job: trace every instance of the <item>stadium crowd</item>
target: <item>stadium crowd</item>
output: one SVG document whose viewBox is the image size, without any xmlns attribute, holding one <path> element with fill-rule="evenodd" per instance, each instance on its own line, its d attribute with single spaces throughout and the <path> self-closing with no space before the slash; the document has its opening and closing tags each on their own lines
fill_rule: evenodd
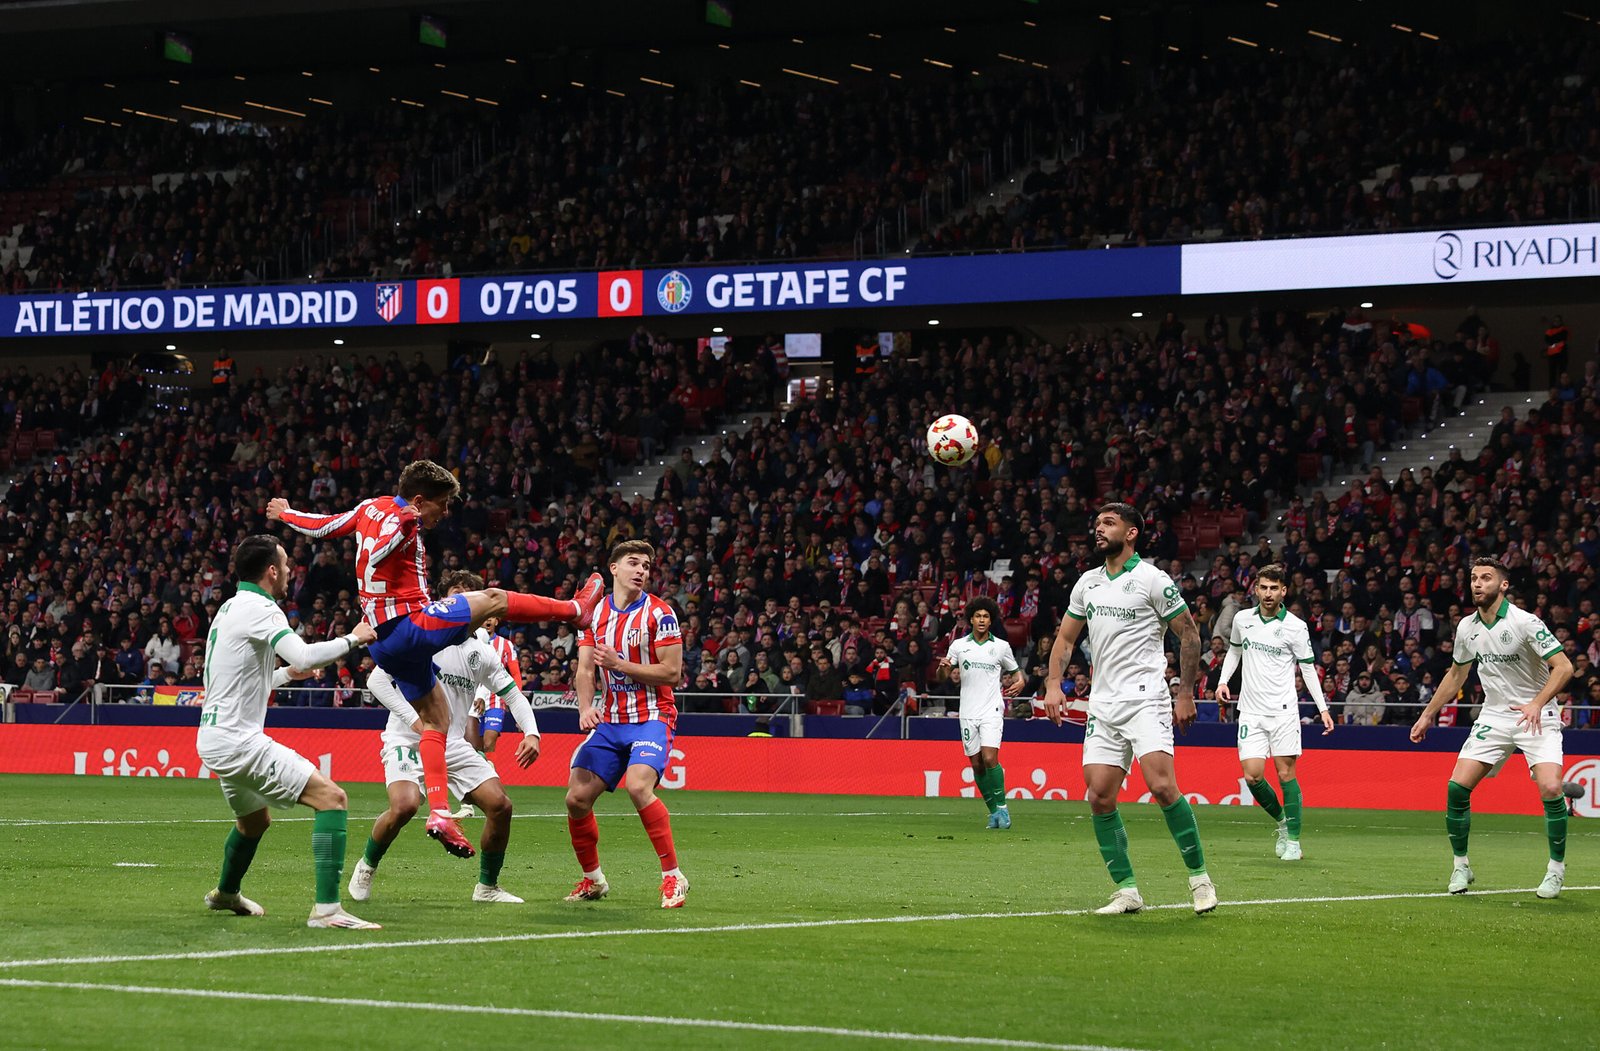
<svg viewBox="0 0 1600 1051">
<path fill-rule="evenodd" d="M 884 712 L 900 697 L 930 693 L 933 657 L 958 629 L 961 605 L 979 593 L 996 597 L 1033 689 L 1075 577 L 1093 561 L 1086 529 L 1092 508 L 1111 495 L 1130 499 L 1148 516 L 1141 551 L 1173 572 L 1208 638 L 1225 635 L 1261 564 L 1282 558 L 1295 574 L 1294 602 L 1313 626 L 1337 711 L 1352 722 L 1400 721 L 1449 659 L 1448 634 L 1463 605 L 1467 555 L 1492 551 L 1513 565 L 1519 590 L 1573 651 L 1579 697 L 1594 687 L 1596 525 L 1600 470 L 1588 429 L 1599 396 L 1593 364 L 1524 418 L 1507 417 L 1479 456 L 1452 460 L 1434 474 L 1385 480 L 1380 470 L 1336 499 L 1296 491 L 1341 464 L 1358 468 L 1406 424 L 1389 416 L 1411 373 L 1444 374 L 1440 403 L 1484 388 L 1468 347 L 1408 345 L 1409 332 L 1335 312 L 1325 317 L 1215 317 L 1190 330 L 1171 317 L 1146 332 L 1113 328 L 1052 345 L 1005 335 L 900 337 L 894 355 L 782 415 L 770 414 L 781 371 L 776 340 L 736 342 L 725 357 L 637 330 L 629 341 L 560 364 L 541 351 L 505 363 L 462 357 L 437 374 L 420 356 L 299 362 L 274 374 L 254 369 L 184 411 L 154 409 L 124 368 L 99 375 L 0 373 L 8 402 L 79 414 L 102 432 L 81 449 L 25 470 L 4 501 L 5 682 L 74 697 L 89 683 L 198 683 L 200 642 L 227 589 L 227 554 L 240 537 L 263 530 L 266 500 L 281 493 L 306 510 L 335 510 L 386 490 L 405 461 L 432 457 L 460 472 L 465 502 L 427 539 L 435 571 L 464 566 L 516 590 L 568 593 L 617 540 L 641 536 L 659 547 L 653 588 L 677 606 L 685 624 L 685 687 L 772 707 L 778 694 Z M 355 610 L 352 547 L 293 539 L 292 618 L 308 638 L 346 631 Z M 528 689 L 566 690 L 572 680 L 575 637 L 555 627 L 514 631 Z M 919 446 L 923 422 L 951 406 L 977 421 L 984 444 L 969 469 L 938 469 Z M 1235 514 L 1243 523 L 1205 572 L 1190 573 L 1181 558 L 1183 522 L 1203 507 Z M 365 664 L 353 661 L 313 683 L 345 692 L 284 692 L 279 703 L 360 703 Z M 670 461 L 653 498 L 625 502 L 609 481 L 618 468 L 651 457 Z M 733 411 L 760 414 L 751 430 L 717 439 L 702 463 L 676 439 Z M 1267 543 L 1268 519 L 1286 504 L 1284 545 Z M 735 700 L 688 700 L 720 710 Z"/>
<path fill-rule="evenodd" d="M 33 253 L 3 266 L 4 292 L 605 267 L 847 255 L 910 244 L 925 252 L 1092 246 L 1111 238 L 1130 243 L 1564 220 L 1595 215 L 1600 140 L 1588 119 L 1587 90 L 1566 75 L 1595 65 L 1595 46 L 1576 37 L 1563 41 L 1499 41 L 1487 48 L 1416 39 L 1358 53 L 1330 47 L 1290 57 L 1241 49 L 1227 63 L 1179 52 L 1135 78 L 1092 69 L 858 86 L 747 89 L 706 82 L 624 97 L 575 91 L 492 117 L 434 110 L 315 114 L 260 134 L 219 134 L 208 126 L 72 127 L 57 130 L 0 164 L 0 187 L 77 186 L 71 200 L 24 223 L 19 242 Z M 451 187 L 437 181 L 436 160 L 474 137 L 495 145 Z M 961 212 L 961 205 L 1015 171 L 1025 191 L 1002 205 Z M 159 172 L 188 173 L 186 181 L 133 194 Z M 396 195 L 423 178 L 415 208 L 395 209 Z M 1461 73 L 1437 82 L 1441 64 Z"/>
<path fill-rule="evenodd" d="M 19 244 L 33 248 L 29 262 L 12 261 L 0 276 L 5 292 L 391 276 L 854 254 L 856 237 L 927 192 L 960 204 L 1006 155 L 1019 160 L 1028 129 L 1037 128 L 1036 148 L 1046 150 L 1066 120 L 1046 79 L 999 76 L 943 83 L 893 81 L 881 89 L 729 91 L 724 85 L 685 86 L 671 93 L 625 97 L 575 93 L 499 119 L 405 108 L 355 115 L 323 114 L 256 133 L 221 134 L 205 124 L 110 129 L 86 124 L 60 129 L 0 166 L 0 186 L 82 185 L 69 203 L 24 225 Z M 449 188 L 429 183 L 411 209 L 391 206 L 419 175 L 433 175 L 435 159 L 475 137 L 496 146 L 474 172 Z M 377 205 L 385 221 L 341 226 L 351 209 L 363 217 Z M 155 174 L 175 172 L 188 178 L 137 193 Z M 66 174 L 50 169 L 62 156 L 74 158 Z"/>
<path fill-rule="evenodd" d="M 1111 236 L 1135 244 L 1212 237 L 1243 239 L 1325 233 L 1564 221 L 1595 216 L 1600 137 L 1587 117 L 1591 89 L 1581 74 L 1596 65 L 1595 42 L 1574 35 L 1563 40 L 1509 39 L 1471 47 L 1411 37 L 1375 50 L 1319 46 L 1292 57 L 1230 45 L 1226 62 L 1193 52 L 1171 55 L 1114 105 L 1116 118 L 1098 121 L 1078 152 L 1056 168 L 1036 167 L 1025 176 L 1022 194 L 1002 208 L 983 209 L 923 240 L 919 251 L 1095 246 Z"/>
</svg>

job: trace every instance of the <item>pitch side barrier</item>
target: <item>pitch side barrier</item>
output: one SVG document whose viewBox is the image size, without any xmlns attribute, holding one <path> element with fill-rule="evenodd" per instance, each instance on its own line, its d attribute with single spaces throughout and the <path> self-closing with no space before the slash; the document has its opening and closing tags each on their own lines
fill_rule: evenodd
<svg viewBox="0 0 1600 1051">
<path fill-rule="evenodd" d="M 1083 250 L 829 262 L 664 268 L 346 283 L 0 296 L 0 338 L 264 331 L 696 315 L 913 307 L 1407 285 L 1433 285 L 1600 276 L 1600 222 L 1158 246 L 1097 251 Z"/>
<path fill-rule="evenodd" d="M 793 720 L 781 715 L 765 723 L 745 714 L 681 714 L 663 786 L 672 789 L 975 798 L 971 767 L 959 748 L 958 719 L 923 715 L 907 719 L 907 738 L 868 741 L 861 736 L 876 722 L 872 718 L 811 715 Z M 197 706 L 140 704 L 64 705 L 8 703 L 7 715 L 15 721 L 0 726 L 0 773 L 125 777 L 211 777 L 195 753 Z M 1342 726 L 1325 739 L 1316 725 L 1306 727 L 1301 767 L 1313 807 L 1437 810 L 1458 750 L 1471 727 L 1436 727 L 1420 747 L 1409 744 L 1404 726 Z M 343 782 L 382 782 L 377 735 L 388 714 L 383 710 L 275 706 L 267 714 L 270 735 L 316 762 L 329 776 Z M 1086 791 L 1081 774 L 1083 727 L 1028 719 L 1007 721 L 1003 753 L 1011 798 L 1082 801 Z M 1178 744 L 1184 787 L 1193 803 L 1251 806 L 1254 800 L 1240 777 L 1234 724 L 1198 722 Z M 518 735 L 511 731 L 492 756 L 504 783 L 555 787 L 566 784 L 569 759 L 582 740 L 574 706 L 541 710 L 542 756 L 532 769 L 520 770 L 510 760 Z M 1600 731 L 1579 730 L 1566 733 L 1564 778 L 1586 789 L 1574 805 L 1581 816 L 1600 816 Z M 1541 813 L 1524 761 L 1516 756 L 1474 792 L 1474 809 L 1482 812 Z M 1120 794 L 1124 803 L 1147 802 L 1150 797 L 1136 768 Z M 746 736 L 758 729 L 773 736 Z"/>
</svg>

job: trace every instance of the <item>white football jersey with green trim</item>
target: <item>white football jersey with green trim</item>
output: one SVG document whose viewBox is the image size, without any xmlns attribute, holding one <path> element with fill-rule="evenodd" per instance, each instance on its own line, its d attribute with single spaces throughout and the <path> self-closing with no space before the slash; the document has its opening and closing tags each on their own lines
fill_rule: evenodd
<svg viewBox="0 0 1600 1051">
<path fill-rule="evenodd" d="M 1477 663 L 1479 677 L 1485 693 L 1484 711 L 1502 713 L 1531 701 L 1543 688 L 1549 677 L 1548 658 L 1561 650 L 1561 645 L 1540 618 L 1502 599 L 1494 625 L 1485 625 L 1478 611 L 1462 619 L 1456 630 L 1453 658 L 1456 664 Z"/>
<path fill-rule="evenodd" d="M 1170 575 L 1133 555 L 1116 575 L 1108 575 L 1103 564 L 1082 574 L 1072 591 L 1066 615 L 1084 621 L 1093 663 L 1090 701 L 1172 701 L 1165 680 L 1166 660 L 1163 642 L 1167 623 L 1188 608 Z"/>
</svg>

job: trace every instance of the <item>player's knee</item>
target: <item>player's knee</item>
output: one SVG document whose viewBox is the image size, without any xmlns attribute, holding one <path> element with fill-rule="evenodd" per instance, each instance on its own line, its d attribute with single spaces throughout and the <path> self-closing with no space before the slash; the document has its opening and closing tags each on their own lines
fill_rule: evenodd
<svg viewBox="0 0 1600 1051">
<path fill-rule="evenodd" d="M 654 798 L 654 786 L 647 783 L 630 783 L 626 786 L 628 794 L 636 809 L 642 809 L 650 805 Z"/>
<path fill-rule="evenodd" d="M 415 799 L 408 799 L 402 802 L 390 802 L 390 810 L 397 824 L 405 824 L 414 818 L 419 808 L 419 801 Z"/>
<path fill-rule="evenodd" d="M 497 823 L 510 821 L 513 815 L 513 805 L 509 797 L 502 793 L 485 801 L 482 806 L 486 819 Z"/>
<path fill-rule="evenodd" d="M 503 589 L 496 587 L 484 588 L 479 594 L 484 602 L 484 616 L 502 618 L 508 610 L 507 592 Z"/>
<path fill-rule="evenodd" d="M 348 796 L 345 790 L 336 784 L 330 784 L 327 796 L 329 804 L 326 809 L 339 810 L 348 810 Z"/>
<path fill-rule="evenodd" d="M 1264 772 L 1257 773 L 1253 773 L 1247 771 L 1242 774 L 1248 785 L 1253 787 L 1262 783 L 1265 779 Z"/>
<path fill-rule="evenodd" d="M 570 817 L 579 818 L 586 816 L 592 808 L 592 801 L 573 789 L 569 789 L 565 803 Z"/>
</svg>

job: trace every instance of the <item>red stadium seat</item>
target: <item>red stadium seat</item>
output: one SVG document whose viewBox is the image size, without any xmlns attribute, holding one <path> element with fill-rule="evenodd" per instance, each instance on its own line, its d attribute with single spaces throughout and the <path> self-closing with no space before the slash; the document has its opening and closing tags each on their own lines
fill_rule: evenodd
<svg viewBox="0 0 1600 1051">
<path fill-rule="evenodd" d="M 1246 528 L 1246 513 L 1239 510 L 1222 511 L 1218 516 L 1217 520 L 1222 537 L 1228 540 L 1237 539 L 1243 536 Z"/>
<path fill-rule="evenodd" d="M 838 716 L 843 715 L 844 707 L 844 700 L 821 700 L 808 702 L 806 706 L 806 715 L 817 715 Z"/>
<path fill-rule="evenodd" d="M 1401 400 L 1401 417 L 1404 424 L 1409 425 L 1421 419 L 1423 415 L 1423 404 L 1420 398 L 1412 397 L 1407 397 Z"/>
<path fill-rule="evenodd" d="M 16 461 L 26 461 L 33 457 L 35 450 L 35 437 L 33 432 L 24 432 L 16 435 L 13 444 L 13 453 Z"/>
<path fill-rule="evenodd" d="M 1033 617 L 1015 617 L 1003 620 L 1003 627 L 1007 639 L 1014 647 L 1028 639 Z"/>
<path fill-rule="evenodd" d="M 506 532 L 510 517 L 510 510 L 503 508 L 497 508 L 489 512 L 487 522 L 487 532 L 492 537 L 501 535 Z"/>
<path fill-rule="evenodd" d="M 41 452 L 53 451 L 56 447 L 56 431 L 46 428 L 42 428 L 35 431 L 35 448 Z"/>
<path fill-rule="evenodd" d="M 1297 477 L 1302 482 L 1311 482 L 1318 478 L 1321 472 L 1321 456 L 1316 453 L 1300 453 L 1297 458 Z"/>
<path fill-rule="evenodd" d="M 1196 536 L 1196 544 L 1199 552 L 1209 552 L 1221 547 L 1223 542 L 1221 528 L 1214 519 L 1206 519 L 1199 524 Z"/>
</svg>

